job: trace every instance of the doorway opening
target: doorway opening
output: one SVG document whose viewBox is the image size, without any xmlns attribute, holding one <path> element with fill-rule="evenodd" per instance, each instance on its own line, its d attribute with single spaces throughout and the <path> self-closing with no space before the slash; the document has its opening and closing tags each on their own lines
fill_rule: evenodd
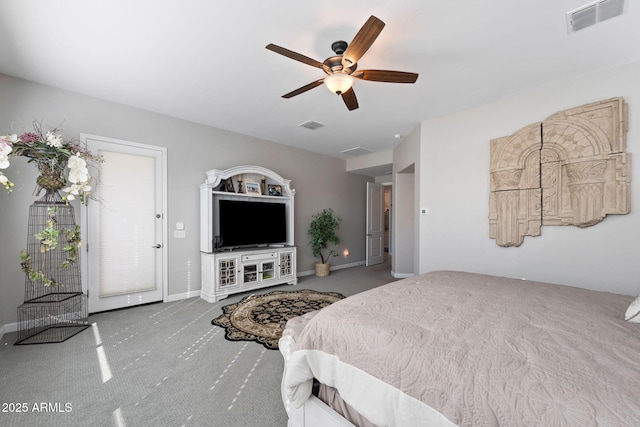
<svg viewBox="0 0 640 427">
<path fill-rule="evenodd" d="M 366 265 L 371 266 L 385 263 L 391 268 L 390 260 L 392 255 L 390 237 L 392 233 L 391 220 L 392 213 L 391 204 L 391 189 L 392 187 L 390 183 L 373 183 L 369 182 L 367 185 L 367 206 L 366 229 Z"/>
</svg>

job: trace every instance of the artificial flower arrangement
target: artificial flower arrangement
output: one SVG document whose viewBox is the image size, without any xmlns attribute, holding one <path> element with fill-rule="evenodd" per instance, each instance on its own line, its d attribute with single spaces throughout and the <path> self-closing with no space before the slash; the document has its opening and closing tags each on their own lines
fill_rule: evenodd
<svg viewBox="0 0 640 427">
<path fill-rule="evenodd" d="M 35 194 L 39 194 L 42 188 L 53 190 L 60 190 L 64 192 L 63 200 L 67 201 L 74 200 L 77 196 L 83 204 L 91 197 L 91 185 L 93 178 L 89 172 L 87 162 L 101 163 L 103 160 L 101 156 L 93 155 L 83 146 L 73 141 L 65 141 L 59 133 L 60 129 L 54 128 L 45 133 L 40 123 L 33 121 L 34 132 L 26 132 L 21 135 L 11 134 L 0 136 L 0 182 L 10 193 L 14 185 L 1 170 L 10 167 L 10 158 L 20 156 L 29 158 L 29 163 L 34 163 L 40 172 L 37 182 Z"/>
</svg>

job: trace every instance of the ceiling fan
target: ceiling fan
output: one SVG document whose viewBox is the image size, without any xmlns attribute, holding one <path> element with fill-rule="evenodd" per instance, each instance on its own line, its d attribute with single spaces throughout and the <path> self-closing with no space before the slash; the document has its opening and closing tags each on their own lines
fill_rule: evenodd
<svg viewBox="0 0 640 427">
<path fill-rule="evenodd" d="M 282 96 L 284 98 L 290 98 L 303 93 L 324 83 L 331 91 L 341 96 L 348 109 L 353 110 L 358 109 L 358 102 L 353 87 L 353 78 L 372 81 L 398 83 L 415 83 L 418 77 L 417 73 L 383 70 L 357 70 L 357 63 L 364 54 L 369 49 L 386 24 L 376 17 L 372 15 L 357 33 L 350 44 L 342 40 L 332 43 L 331 47 L 335 54 L 324 61 L 320 62 L 306 56 L 274 44 L 267 44 L 267 49 L 287 57 L 314 67 L 321 68 L 328 76 L 315 81 L 299 88 Z"/>
</svg>

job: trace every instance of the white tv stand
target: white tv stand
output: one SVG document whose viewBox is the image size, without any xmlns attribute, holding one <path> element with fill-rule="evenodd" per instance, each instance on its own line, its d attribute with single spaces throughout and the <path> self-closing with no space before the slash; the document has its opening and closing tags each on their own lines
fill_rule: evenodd
<svg viewBox="0 0 640 427">
<path fill-rule="evenodd" d="M 232 294 L 284 283 L 297 284 L 296 249 L 294 245 L 294 202 L 295 190 L 290 188 L 290 182 L 269 169 L 251 165 L 234 167 L 226 170 L 207 170 L 207 179 L 200 187 L 200 223 L 201 237 L 200 241 L 201 259 L 201 297 L 209 302 L 216 302 Z M 262 202 L 283 203 L 285 207 L 287 227 L 287 240 L 285 244 L 228 250 L 216 247 L 215 237 L 220 234 L 215 219 L 218 214 L 218 200 L 244 200 Z M 240 179 L 244 185 L 248 182 L 263 184 L 265 188 L 260 192 L 268 194 L 256 194 L 238 193 Z M 269 184 L 278 188 L 281 195 L 268 195 Z M 232 183 L 235 192 L 223 191 L 228 180 Z M 260 219 L 256 217 L 256 223 L 250 226 L 260 226 Z"/>
</svg>

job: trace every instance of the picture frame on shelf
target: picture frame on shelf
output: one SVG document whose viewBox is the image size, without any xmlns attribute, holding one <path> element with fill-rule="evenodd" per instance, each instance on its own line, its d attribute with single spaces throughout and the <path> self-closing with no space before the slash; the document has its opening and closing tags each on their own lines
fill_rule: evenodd
<svg viewBox="0 0 640 427">
<path fill-rule="evenodd" d="M 217 187 L 214 188 L 214 191 L 224 192 L 228 191 L 226 189 L 226 183 L 224 179 L 222 179 Z"/>
<path fill-rule="evenodd" d="M 245 190 L 246 194 L 253 195 L 261 195 L 261 191 L 259 183 L 249 181 L 245 183 Z"/>
<path fill-rule="evenodd" d="M 271 196 L 282 196 L 282 186 L 277 184 L 268 184 L 268 195 Z"/>
<path fill-rule="evenodd" d="M 226 192 L 230 192 L 235 193 L 235 190 L 232 178 L 229 178 L 225 180 L 225 188 Z"/>
</svg>

